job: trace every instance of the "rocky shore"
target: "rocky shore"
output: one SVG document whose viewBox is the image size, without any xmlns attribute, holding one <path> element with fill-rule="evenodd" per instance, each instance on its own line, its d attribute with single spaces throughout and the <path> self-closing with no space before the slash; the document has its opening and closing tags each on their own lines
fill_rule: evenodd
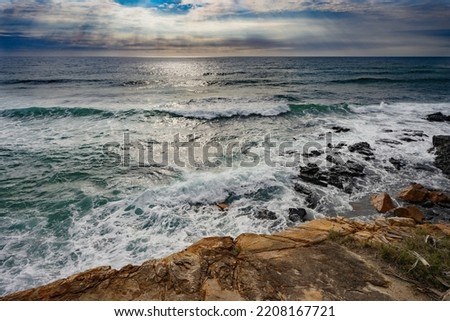
<svg viewBox="0 0 450 321">
<path fill-rule="evenodd" d="M 371 204 L 381 215 L 372 221 L 366 222 L 338 217 L 310 221 L 271 235 L 243 234 L 234 239 L 230 237 L 212 237 L 203 239 L 185 250 L 162 259 L 148 261 L 139 266 L 130 265 L 118 270 L 107 267 L 100 267 L 36 288 L 4 296 L 0 300 L 450 300 L 450 227 L 449 223 L 450 198 L 445 192 L 431 189 L 416 183 L 412 183 L 393 197 L 386 193 L 371 196 Z M 340 150 L 346 148 L 351 154 L 357 154 L 369 161 L 373 159 L 373 147 L 365 142 L 350 145 L 327 146 L 331 151 L 325 160 L 332 165 L 324 169 L 312 163 L 300 168 L 298 177 L 294 184 L 295 191 L 304 196 L 309 209 L 318 209 L 320 195 L 309 186 L 333 186 L 350 194 L 358 187 L 359 181 L 369 174 L 357 158 L 342 158 Z M 433 136 L 433 152 L 436 156 L 435 165 L 450 178 L 450 136 Z M 297 224 L 306 219 L 307 211 L 302 208 L 291 208 L 289 212 L 289 220 Z M 379 143 L 396 145 L 422 137 L 424 133 L 411 131 L 406 133 L 402 142 L 395 140 L 384 140 Z M 428 121 L 449 122 L 450 117 L 439 113 L 427 116 Z M 265 209 L 256 214 L 260 219 L 276 219 L 276 214 Z M 400 170 L 405 166 L 404 160 L 391 158 L 389 162 L 393 169 Z M 228 210 L 229 204 L 225 203 L 216 204 L 222 212 Z M 334 127 L 335 133 L 346 132 L 351 129 Z M 312 158 L 320 156 L 323 152 L 317 151 L 306 156 Z"/>
<path fill-rule="evenodd" d="M 230 237 L 216 237 L 206 238 L 186 249 L 163 259 L 147 261 L 140 266 L 130 265 L 118 270 L 107 267 L 99 267 L 41 287 L 5 296 L 0 300 L 432 300 L 449 300 L 450 296 L 444 285 L 450 281 L 445 275 L 436 275 L 443 285 L 438 289 L 410 279 L 397 268 L 382 260 L 377 252 L 385 246 L 399 246 L 417 233 L 435 241 L 450 237 L 450 224 L 426 224 L 418 225 L 413 218 L 381 217 L 372 222 L 367 223 L 341 218 L 333 218 L 311 221 L 291 229 L 270 235 L 244 234 L 234 239 Z M 426 253 L 416 253 L 418 258 L 425 264 Z"/>
</svg>

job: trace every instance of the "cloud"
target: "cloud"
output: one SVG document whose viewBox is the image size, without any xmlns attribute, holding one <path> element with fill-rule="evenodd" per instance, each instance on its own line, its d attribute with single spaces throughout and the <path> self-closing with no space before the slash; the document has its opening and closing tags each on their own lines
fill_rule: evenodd
<svg viewBox="0 0 450 321">
<path fill-rule="evenodd" d="M 448 35 L 450 16 L 450 1 L 324 0 L 320 1 L 308 0 L 171 0 L 94 0 L 78 1 L 72 0 L 8 1 L 0 0 L 0 53 L 40 50 L 102 50 L 106 52 L 115 50 L 156 54 L 181 54 L 185 55 L 220 54 L 244 54 L 371 55 L 448 55 Z"/>
</svg>

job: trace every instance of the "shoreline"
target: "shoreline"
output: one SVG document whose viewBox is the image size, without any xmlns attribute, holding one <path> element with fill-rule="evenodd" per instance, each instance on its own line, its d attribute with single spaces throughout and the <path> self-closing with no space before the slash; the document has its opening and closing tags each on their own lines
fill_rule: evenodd
<svg viewBox="0 0 450 321">
<path fill-rule="evenodd" d="M 226 274 L 234 275 L 239 262 L 245 262 L 241 256 L 245 253 L 264 257 L 274 255 L 277 259 L 278 252 L 318 246 L 317 253 L 296 253 L 312 257 L 341 250 L 343 257 L 354 257 L 346 263 L 361 265 L 371 273 L 369 261 L 373 263 L 371 258 L 353 260 L 358 254 L 339 243 L 330 241 L 330 235 L 339 230 L 338 234 L 345 236 L 352 235 L 356 241 L 369 244 L 374 241 L 380 243 L 402 242 L 407 235 L 418 226 L 444 227 L 445 232 L 449 229 L 449 224 L 432 224 L 416 225 L 426 219 L 431 222 L 434 211 L 438 209 L 440 220 L 448 216 L 450 197 L 436 190 L 429 190 L 418 184 L 407 187 L 400 195 L 402 201 L 386 210 L 376 209 L 381 213 L 389 212 L 386 217 L 377 218 L 365 223 L 359 222 L 358 218 L 348 219 L 339 217 L 314 220 L 270 235 L 243 234 L 234 239 L 230 237 L 211 237 L 203 239 L 184 250 L 164 258 L 148 261 L 139 266 L 128 265 L 118 271 L 109 267 L 95 268 L 49 284 L 32 289 L 5 295 L 0 300 L 132 300 L 136 299 L 173 300 L 231 299 L 240 300 L 276 300 L 276 297 L 260 298 L 256 293 L 257 285 L 251 294 L 242 293 L 238 290 L 249 286 L 233 278 L 225 281 L 220 278 L 211 282 L 210 275 L 222 275 L 221 268 L 216 271 L 209 271 L 211 263 L 204 265 L 211 260 L 229 270 Z M 353 180 L 363 175 L 364 168 L 354 161 L 341 162 L 332 156 L 326 159 L 334 165 L 327 170 L 311 165 L 300 167 L 299 180 L 319 185 L 329 184 L 342 189 L 352 185 Z M 351 288 L 346 290 L 372 293 L 365 297 L 332 296 L 332 292 L 319 292 L 323 289 L 314 289 L 315 293 L 322 294 L 312 299 L 345 300 L 359 300 L 370 299 L 372 294 L 374 300 L 395 299 L 394 297 L 379 295 L 379 290 L 370 291 L 360 283 L 357 290 Z M 448 146 L 449 136 L 433 136 L 433 142 L 436 152 L 436 166 L 448 175 Z M 367 143 L 361 142 L 348 147 L 350 152 L 354 152 L 371 157 L 371 147 Z M 317 201 L 311 191 L 303 185 L 296 183 L 294 189 L 312 202 Z M 305 208 L 295 208 L 289 216 L 293 222 L 302 222 L 306 215 Z M 306 300 L 310 298 L 302 288 L 303 294 L 297 293 L 292 297 L 285 293 L 277 299 Z M 273 267 L 269 261 L 261 268 L 277 270 L 289 261 L 284 261 Z M 329 272 L 336 275 L 345 271 L 345 267 L 341 267 L 341 272 L 323 261 Z M 181 272 L 183 268 L 187 274 L 178 281 L 170 278 Z M 151 277 L 140 275 L 142 269 L 146 270 L 150 269 Z M 186 256 L 186 266 L 183 260 L 171 263 L 172 259 Z M 160 292 L 168 286 L 173 289 L 173 293 Z M 226 210 L 227 203 L 217 204 L 222 210 Z M 291 278 L 287 277 L 276 282 L 282 284 Z M 398 235 L 397 227 L 406 230 Z M 258 278 L 257 273 L 253 271 L 254 275 L 248 278 Z M 387 234 L 376 234 L 384 229 Z M 378 272 L 373 275 L 382 280 Z M 310 280 L 321 281 L 314 278 L 311 273 Z M 347 233 L 348 226 L 352 226 L 351 232 Z M 242 273 L 250 273 L 245 267 Z M 190 284 L 196 278 L 197 285 Z M 393 165 L 402 165 L 394 160 Z M 191 262 L 192 256 L 196 257 L 195 262 Z M 415 299 L 414 295 L 404 300 Z M 294 269 L 292 273 L 302 273 Z M 268 273 L 269 280 L 274 276 Z M 449 237 L 450 233 L 442 232 Z M 308 265 L 312 262 L 301 262 Z M 178 267 L 172 271 L 170 267 Z M 213 252 L 213 258 L 208 257 Z M 391 216 L 404 216 L 397 218 Z M 160 289 L 155 292 L 153 288 Z M 270 214 L 267 210 L 264 214 Z"/>
<path fill-rule="evenodd" d="M 377 257 L 372 250 L 387 244 L 401 244 L 417 232 L 450 238 L 450 224 L 417 224 L 413 219 L 396 217 L 380 218 L 368 223 L 338 217 L 314 220 L 284 231 L 269 235 L 243 234 L 234 239 L 230 237 L 207 237 L 184 250 L 162 259 L 150 260 L 139 266 L 128 265 L 119 270 L 106 266 L 95 268 L 43 286 L 7 295 L 0 299 L 17 301 L 64 300 L 154 300 L 159 301 L 224 300 L 306 300 L 310 301 L 323 300 L 429 300 L 450 299 L 450 292 L 436 290 L 402 276 L 399 271 Z"/>
</svg>

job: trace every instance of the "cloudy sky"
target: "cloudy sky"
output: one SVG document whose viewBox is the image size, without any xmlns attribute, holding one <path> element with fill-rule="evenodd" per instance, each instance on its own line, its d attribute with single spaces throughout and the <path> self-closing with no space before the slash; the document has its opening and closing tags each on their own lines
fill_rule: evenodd
<svg viewBox="0 0 450 321">
<path fill-rule="evenodd" d="M 253 55 L 297 55 L 314 56 L 318 55 L 361 56 L 450 56 L 450 0 L 429 1 L 425 0 L 200 0 L 25 0 L 0 0 L 0 54 L 7 55 L 26 54 L 61 55 L 115 55 L 148 56 L 170 55 L 183 56 L 198 55 L 202 56 Z"/>
</svg>

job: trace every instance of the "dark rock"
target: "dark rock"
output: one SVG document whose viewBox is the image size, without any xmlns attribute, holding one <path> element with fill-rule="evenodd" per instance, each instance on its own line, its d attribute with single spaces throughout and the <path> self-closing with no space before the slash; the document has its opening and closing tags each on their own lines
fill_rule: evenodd
<svg viewBox="0 0 450 321">
<path fill-rule="evenodd" d="M 350 160 L 349 159 L 346 163 L 347 168 L 354 174 L 351 176 L 364 176 L 365 174 L 363 173 L 365 168 L 365 166 L 354 161 Z"/>
<path fill-rule="evenodd" d="M 320 168 L 315 164 L 311 164 L 311 163 L 304 167 L 300 167 L 300 173 L 299 177 L 304 181 L 312 183 L 318 185 L 326 187 L 327 185 L 326 181 L 327 177 L 322 174 L 324 173 L 321 173 Z"/>
<path fill-rule="evenodd" d="M 340 143 L 334 146 L 334 148 L 338 149 L 342 149 L 344 147 L 348 145 L 344 143 Z"/>
<path fill-rule="evenodd" d="M 312 193 L 305 198 L 306 206 L 311 209 L 313 209 L 317 208 L 318 205 L 320 200 L 319 196 L 313 193 Z"/>
<path fill-rule="evenodd" d="M 255 217 L 259 219 L 270 220 L 276 220 L 277 218 L 277 214 L 269 210 L 265 209 L 266 210 L 261 210 L 255 213 Z"/>
<path fill-rule="evenodd" d="M 316 164 L 310 164 L 305 167 L 301 167 L 299 177 L 304 181 L 317 185 L 326 187 L 331 185 L 348 192 L 353 190 L 353 187 L 347 188 L 352 182 L 354 178 L 365 176 L 364 170 L 364 166 L 356 162 L 350 160 L 345 163 L 338 158 L 335 158 L 331 155 L 327 155 L 327 160 L 335 164 L 328 170 L 321 170 Z M 300 185 L 299 187 L 300 191 L 302 188 Z M 313 205 L 317 205 L 316 201 Z"/>
<path fill-rule="evenodd" d="M 437 136 L 433 136 L 433 145 L 435 148 L 439 148 L 450 147 L 450 136 L 444 135 L 439 135 Z"/>
<path fill-rule="evenodd" d="M 332 126 L 332 130 L 336 133 L 348 132 L 351 130 L 348 128 L 346 128 L 338 126 L 334 126 L 333 128 Z"/>
<path fill-rule="evenodd" d="M 373 156 L 372 148 L 371 147 L 369 143 L 365 142 L 359 142 L 361 143 L 357 143 L 350 146 L 348 148 L 350 152 L 356 152 L 363 155 L 368 156 Z"/>
<path fill-rule="evenodd" d="M 421 205 L 422 207 L 430 209 L 428 208 L 432 208 L 436 205 L 432 202 L 430 201 L 426 201 L 422 204 Z"/>
<path fill-rule="evenodd" d="M 435 172 L 436 172 L 436 168 L 426 165 L 422 164 L 421 164 L 415 164 L 414 167 L 414 169 L 422 171 Z"/>
<path fill-rule="evenodd" d="M 318 173 L 319 173 L 320 169 L 318 165 L 313 163 L 308 163 L 307 166 L 299 168 L 302 174 L 310 175 L 314 175 Z"/>
<path fill-rule="evenodd" d="M 289 211 L 289 220 L 292 220 L 290 221 L 295 222 L 304 221 L 307 214 L 306 210 L 302 208 L 290 208 Z"/>
<path fill-rule="evenodd" d="M 433 145 L 436 151 L 435 166 L 441 169 L 444 174 L 450 177 L 450 136 L 445 136 L 442 135 L 438 136 L 433 136 Z"/>
<path fill-rule="evenodd" d="M 376 141 L 376 143 L 390 145 L 402 145 L 402 143 L 396 140 L 388 139 L 380 139 Z"/>
<path fill-rule="evenodd" d="M 343 164 L 343 161 L 338 157 L 340 156 L 334 155 L 336 154 L 332 155 L 330 155 L 330 154 L 326 156 L 326 160 L 331 163 L 336 164 Z"/>
<path fill-rule="evenodd" d="M 307 158 L 312 157 L 317 157 L 323 154 L 325 152 L 318 150 L 314 150 L 308 153 L 304 153 L 303 156 Z"/>
<path fill-rule="evenodd" d="M 440 112 L 438 112 L 433 114 L 427 115 L 426 120 L 430 121 L 431 122 L 439 122 L 450 121 L 450 116 L 447 116 Z"/>
<path fill-rule="evenodd" d="M 403 160 L 400 159 L 390 158 L 389 161 L 397 170 L 401 170 L 406 164 Z"/>
<path fill-rule="evenodd" d="M 407 129 L 402 131 L 406 133 L 404 135 L 408 136 L 423 137 L 430 137 L 427 135 L 422 131 L 418 130 L 413 130 Z"/>
<path fill-rule="evenodd" d="M 307 195 L 311 195 L 312 193 L 312 191 L 305 186 L 297 183 L 294 186 L 294 190 L 299 193 L 301 193 Z"/>
<path fill-rule="evenodd" d="M 324 176 L 318 176 L 303 174 L 301 173 L 299 177 L 304 181 L 309 182 L 313 184 L 325 187 L 329 186 L 328 185 L 326 181 L 327 178 Z"/>
<path fill-rule="evenodd" d="M 400 138 L 401 141 L 408 142 L 417 142 L 417 140 L 415 139 L 413 139 L 409 137 L 404 137 Z"/>
<path fill-rule="evenodd" d="M 337 174 L 335 173 L 331 173 L 329 176 L 328 180 L 328 184 L 329 184 L 336 187 L 340 189 L 343 189 L 344 187 L 344 183 L 345 179 Z"/>
</svg>

